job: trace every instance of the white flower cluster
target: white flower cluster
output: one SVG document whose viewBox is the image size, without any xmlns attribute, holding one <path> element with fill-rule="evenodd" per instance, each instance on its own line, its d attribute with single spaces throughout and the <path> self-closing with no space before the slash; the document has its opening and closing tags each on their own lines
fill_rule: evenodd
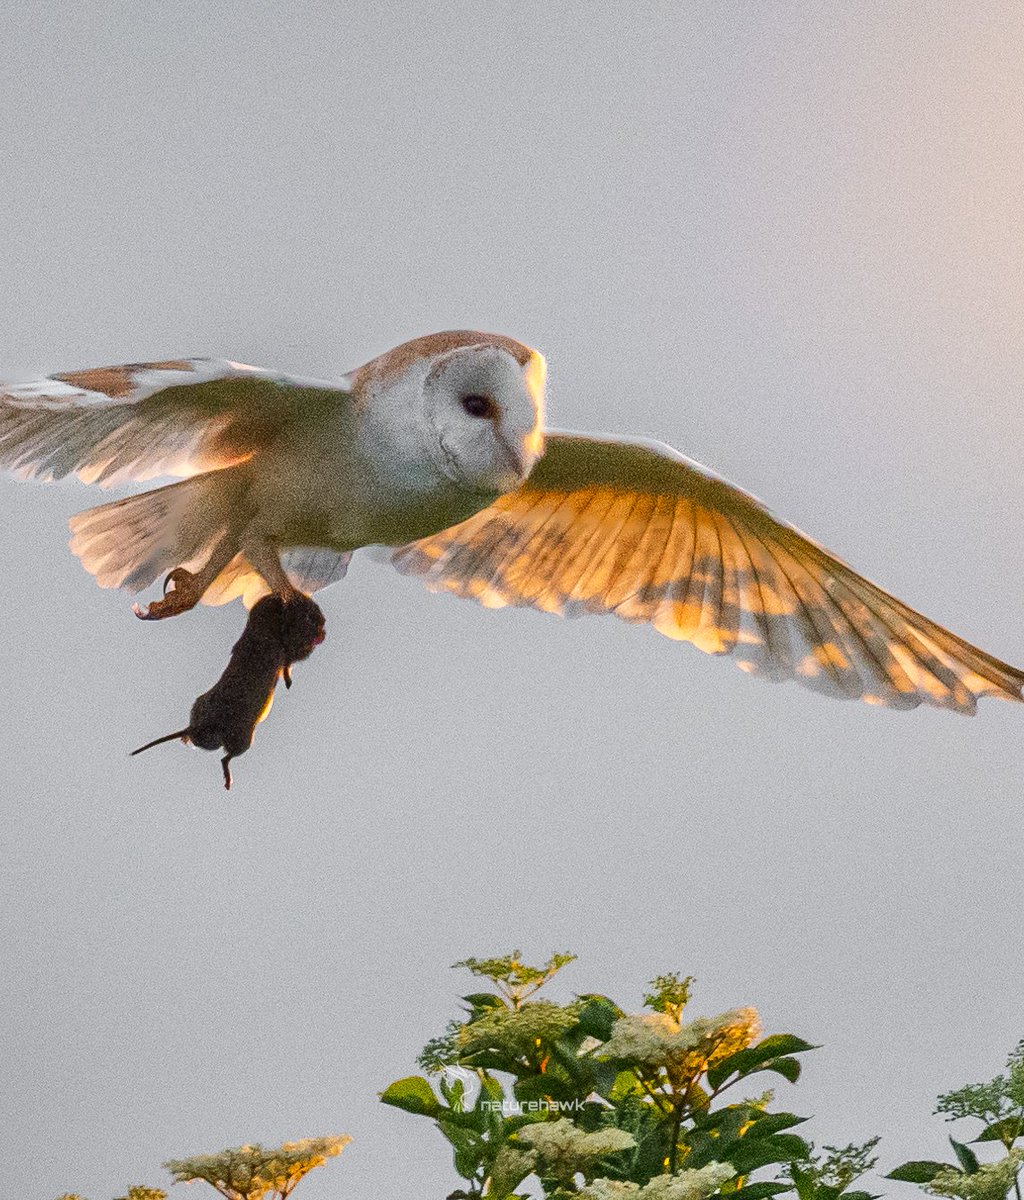
<svg viewBox="0 0 1024 1200">
<path fill-rule="evenodd" d="M 1004 1200 L 1013 1185 L 1024 1158 L 1024 1151 L 1014 1148 L 1006 1157 L 993 1163 L 982 1164 L 976 1173 L 966 1174 L 951 1167 L 940 1172 L 925 1189 L 933 1195 L 958 1198 L 962 1200 Z"/>
<path fill-rule="evenodd" d="M 299 1139 L 271 1149 L 255 1144 L 229 1149 L 216 1154 L 200 1155 L 181 1160 L 171 1160 L 163 1164 L 177 1183 L 205 1181 L 230 1200 L 261 1200 L 273 1191 L 291 1191 L 295 1184 L 311 1170 L 325 1163 L 328 1158 L 338 1155 L 352 1139 L 347 1135 Z"/>
<path fill-rule="evenodd" d="M 653 1066 L 668 1065 L 679 1061 L 699 1048 L 707 1050 L 717 1058 L 750 1045 L 761 1036 L 761 1023 L 756 1009 L 749 1007 L 729 1011 L 713 1018 L 698 1018 L 684 1024 L 668 1013 L 660 1012 L 628 1015 L 616 1021 L 610 1038 L 604 1045 L 601 1057 L 626 1060 Z"/>
<path fill-rule="evenodd" d="M 517 1140 L 530 1146 L 544 1166 L 554 1174 L 565 1177 L 585 1169 L 594 1159 L 635 1146 L 635 1139 L 627 1132 L 613 1127 L 590 1132 L 581 1131 L 570 1119 L 562 1118 L 556 1121 L 533 1124 L 521 1130 Z"/>
<path fill-rule="evenodd" d="M 497 1049 L 506 1054 L 518 1057 L 530 1055 L 539 1043 L 553 1042 L 577 1023 L 580 1003 L 561 1006 L 545 1000 L 524 1003 L 520 1009 L 499 1008 L 460 1027 L 458 1035 L 460 1055 L 467 1056 L 482 1050 Z"/>
<path fill-rule="evenodd" d="M 604 1179 L 598 1179 L 580 1189 L 580 1196 L 586 1200 L 703 1200 L 717 1192 L 720 1187 L 734 1177 L 736 1171 L 729 1164 L 711 1163 L 703 1168 L 658 1176 L 645 1185 Z"/>
</svg>

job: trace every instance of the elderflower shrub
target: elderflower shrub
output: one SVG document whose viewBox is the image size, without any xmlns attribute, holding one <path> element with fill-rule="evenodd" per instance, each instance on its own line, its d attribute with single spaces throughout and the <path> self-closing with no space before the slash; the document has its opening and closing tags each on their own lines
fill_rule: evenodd
<svg viewBox="0 0 1024 1200">
<path fill-rule="evenodd" d="M 281 1147 L 268 1149 L 256 1144 L 229 1149 L 216 1154 L 199 1155 L 184 1159 L 167 1161 L 164 1165 L 176 1183 L 206 1182 L 228 1200 L 262 1200 L 266 1197 L 282 1198 L 289 1195 L 299 1181 L 311 1170 L 324 1164 L 328 1158 L 337 1156 L 352 1139 L 346 1135 L 304 1139 L 285 1143 Z"/>
<path fill-rule="evenodd" d="M 128 1188 L 126 1196 L 116 1198 L 116 1200 L 167 1200 L 168 1193 L 162 1189 L 136 1185 Z M 84 1200 L 80 1195 L 72 1193 L 64 1193 L 55 1200 Z"/>
<path fill-rule="evenodd" d="M 337 1156 L 352 1139 L 346 1135 L 304 1139 L 286 1143 L 277 1148 L 267 1149 L 257 1144 L 228 1149 L 215 1154 L 204 1154 L 167 1162 L 163 1165 L 177 1183 L 206 1182 L 227 1200 L 285 1200 L 309 1171 L 324 1164 L 328 1158 Z M 121 1200 L 167 1200 L 169 1193 L 157 1188 L 132 1186 Z M 55 1200 L 85 1200 L 77 1194 L 66 1193 Z"/>
<path fill-rule="evenodd" d="M 384 1102 L 433 1121 L 452 1147 L 455 1169 L 466 1183 L 453 1197 L 510 1200 L 534 1194 L 557 1200 L 579 1195 L 592 1200 L 699 1200 L 723 1190 L 741 1200 L 759 1200 L 795 1188 L 784 1167 L 809 1160 L 811 1145 L 791 1130 L 805 1119 L 775 1107 L 771 1091 L 751 1097 L 739 1091 L 753 1073 L 770 1071 L 793 1083 L 801 1073 L 799 1056 L 814 1047 L 790 1033 L 764 1037 L 757 1009 L 742 1006 L 717 1015 L 684 1016 L 694 986 L 693 976 L 661 974 L 647 986 L 644 1012 L 629 1014 L 607 996 L 588 994 L 558 1002 L 535 993 L 550 986 L 574 956 L 554 955 L 544 965 L 529 966 L 517 951 L 507 956 L 465 960 L 459 965 L 491 983 L 492 990 L 463 996 L 468 1008 L 425 1047 L 419 1061 L 427 1075 L 396 1080 L 380 1096 Z M 845 1188 L 810 1193 L 818 1200 L 834 1200 Z"/>
<path fill-rule="evenodd" d="M 1024 1042 L 1020 1042 L 1008 1056 L 1005 1072 L 984 1083 L 968 1084 L 940 1095 L 934 1112 L 949 1121 L 973 1121 L 982 1123 L 982 1130 L 972 1139 L 974 1144 L 998 1143 L 1005 1154 L 993 1162 L 983 1163 L 971 1146 L 950 1137 L 950 1142 L 957 1160 L 955 1164 L 926 1160 L 913 1160 L 905 1163 L 889 1174 L 888 1178 L 916 1183 L 931 1195 L 957 1197 L 967 1200 L 1005 1200 L 1007 1196 L 1021 1197 L 1019 1177 L 1024 1158 L 1024 1133 Z"/>
</svg>

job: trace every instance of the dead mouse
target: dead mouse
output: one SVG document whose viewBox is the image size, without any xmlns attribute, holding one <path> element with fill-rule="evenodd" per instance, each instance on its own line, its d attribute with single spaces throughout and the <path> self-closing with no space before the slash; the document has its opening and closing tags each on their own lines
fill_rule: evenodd
<svg viewBox="0 0 1024 1200">
<path fill-rule="evenodd" d="M 277 683 L 281 677 L 291 687 L 290 665 L 308 657 L 325 638 L 325 618 L 319 606 L 306 595 L 286 600 L 272 594 L 258 601 L 250 612 L 245 629 L 232 649 L 227 667 L 213 687 L 195 699 L 187 725 L 184 729 L 162 736 L 131 752 L 133 756 L 162 743 L 177 739 L 205 750 L 224 749 L 222 764 L 225 788 L 231 788 L 230 761 L 250 748 L 256 727 L 270 712 Z"/>
</svg>

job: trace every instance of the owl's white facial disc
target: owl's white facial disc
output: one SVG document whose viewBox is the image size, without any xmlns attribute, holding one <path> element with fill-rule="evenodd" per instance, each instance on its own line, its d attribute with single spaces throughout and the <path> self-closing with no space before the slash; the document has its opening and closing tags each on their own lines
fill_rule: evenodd
<svg viewBox="0 0 1024 1200">
<path fill-rule="evenodd" d="M 504 348 L 488 345 L 461 347 L 437 358 L 423 384 L 423 410 L 433 436 L 431 449 L 444 476 L 470 491 L 499 494 L 517 489 L 529 474 L 543 449 L 542 417 L 543 413 L 544 359 L 535 352 L 524 366 Z"/>
</svg>

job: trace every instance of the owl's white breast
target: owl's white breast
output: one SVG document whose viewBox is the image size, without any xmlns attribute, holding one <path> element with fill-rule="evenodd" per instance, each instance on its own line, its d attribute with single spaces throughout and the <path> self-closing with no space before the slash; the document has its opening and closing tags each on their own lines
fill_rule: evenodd
<svg viewBox="0 0 1024 1200">
<path fill-rule="evenodd" d="M 290 430 L 254 461 L 251 493 L 267 535 L 281 545 L 321 545 L 342 551 L 377 543 L 398 545 L 424 537 L 464 520 L 489 503 L 493 497 L 461 489 L 443 475 L 429 451 L 426 436 L 410 385 L 404 379 L 352 409 L 337 409 Z"/>
</svg>

